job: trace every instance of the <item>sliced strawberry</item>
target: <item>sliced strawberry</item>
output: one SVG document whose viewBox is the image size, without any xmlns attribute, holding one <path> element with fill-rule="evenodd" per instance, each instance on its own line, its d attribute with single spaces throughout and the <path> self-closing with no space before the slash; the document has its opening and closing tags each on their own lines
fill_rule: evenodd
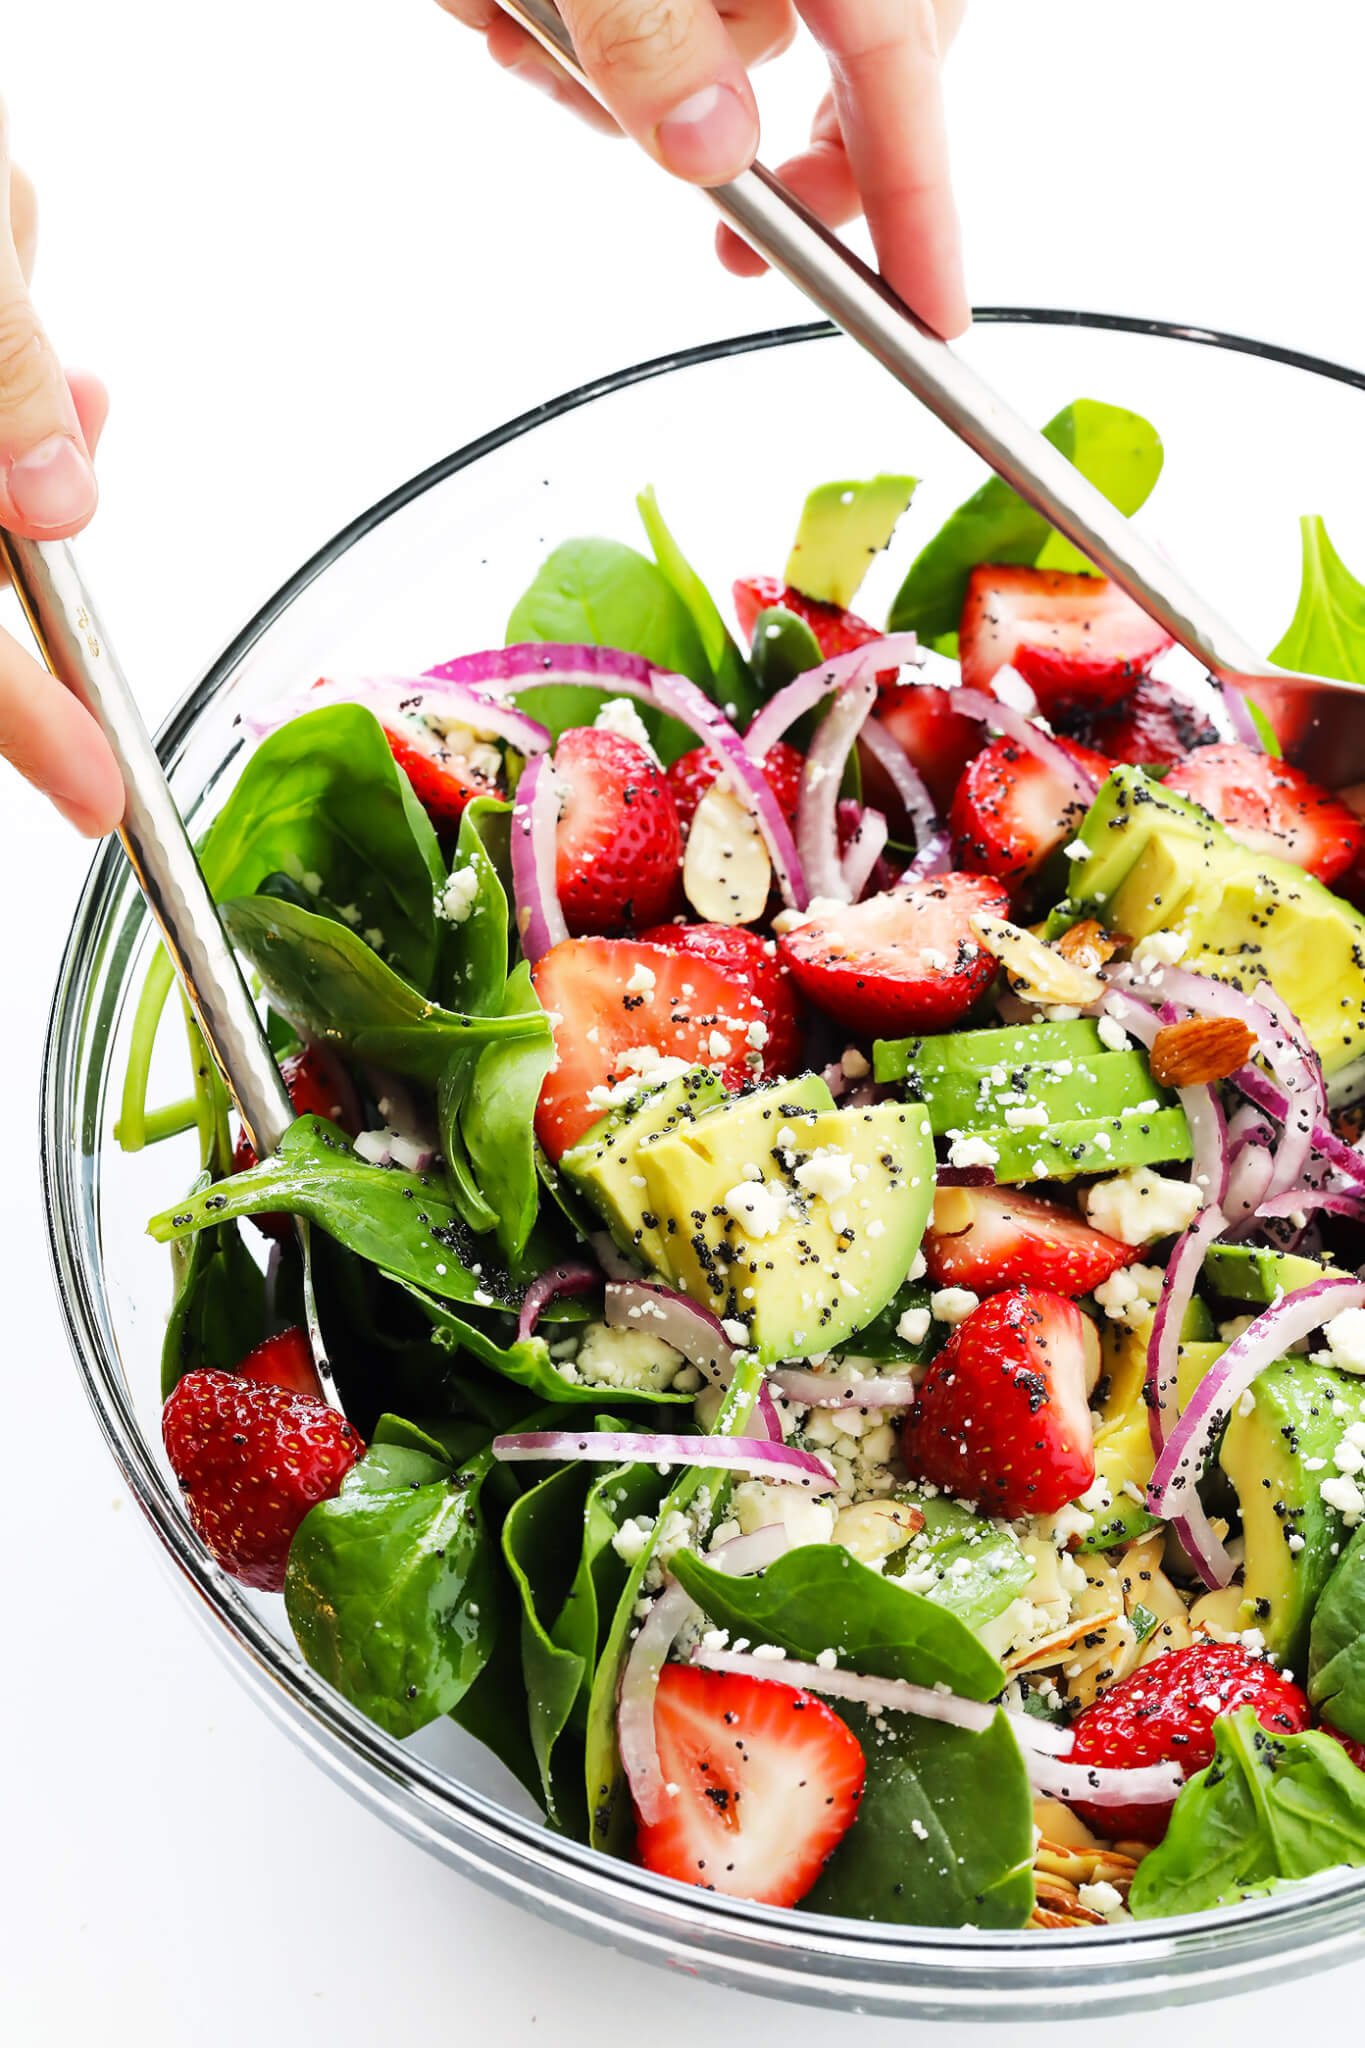
<svg viewBox="0 0 1365 2048">
<path fill-rule="evenodd" d="M 977 755 L 962 777 L 949 814 L 955 860 L 962 869 L 990 875 L 1015 890 L 1073 835 L 1086 811 L 1071 785 L 1055 774 L 1047 763 L 1009 738 L 1000 738 Z M 1059 736 L 1055 744 L 1101 781 L 1108 774 L 1110 763 L 1088 748 Z"/>
<path fill-rule="evenodd" d="M 565 941 L 544 954 L 533 970 L 535 988 L 552 1021 L 556 1059 L 542 1086 L 536 1113 L 536 1133 L 547 1154 L 555 1160 L 613 1105 L 604 1098 L 621 1083 L 630 1084 L 670 1060 L 711 1067 L 731 1090 L 781 1069 L 769 1065 L 768 1018 L 764 1006 L 744 980 L 724 972 L 699 955 L 629 940 L 586 939 Z"/>
<path fill-rule="evenodd" d="M 321 1400 L 323 1396 L 306 1330 L 300 1326 L 292 1326 L 265 1340 L 251 1351 L 237 1368 L 237 1377 L 259 1384 L 274 1386 Z"/>
<path fill-rule="evenodd" d="M 711 1890 L 763 1903 L 791 1907 L 807 1894 L 856 1818 L 865 1778 L 864 1752 L 847 1724 L 814 1694 L 744 1674 L 711 1672 L 692 1665 L 669 1664 L 661 1674 L 653 1716 L 661 1770 L 669 1791 L 664 1815 L 652 1824 L 639 1823 L 637 1841 L 640 1860 L 650 1871 Z"/>
<path fill-rule="evenodd" d="M 909 1471 L 982 1506 L 983 1513 L 1012 1517 L 1053 1512 L 1087 1491 L 1094 1479 L 1093 1435 L 1087 1397 L 1087 1380 L 1094 1344 L 1085 1318 L 1073 1302 L 1052 1291 L 1020 1286 L 987 1297 L 958 1327 L 931 1364 L 902 1430 L 902 1452 Z"/>
<path fill-rule="evenodd" d="M 969 1009 L 993 979 L 995 962 L 972 933 L 970 919 L 978 914 L 1002 915 L 1008 907 L 1005 891 L 982 876 L 953 873 L 902 884 L 855 905 L 838 907 L 811 918 L 781 938 L 779 950 L 804 995 L 851 1033 L 899 1035 L 913 1030 L 946 1030 Z"/>
<path fill-rule="evenodd" d="M 296 1115 L 319 1115 L 344 1127 L 351 1123 L 334 1070 L 319 1052 L 312 1048 L 305 1049 L 280 1061 L 280 1072 Z M 283 1241 L 292 1237 L 294 1226 L 292 1215 L 286 1212 L 271 1212 L 248 1219 L 265 1235 Z M 242 1172 L 257 1164 L 257 1154 L 243 1132 L 235 1144 L 232 1160 L 233 1173 Z"/>
<path fill-rule="evenodd" d="M 163 1409 L 163 1438 L 168 1459 L 184 1494 L 191 1519 L 205 1545 L 230 1574 L 245 1584 L 266 1591 L 282 1591 L 289 1547 L 300 1523 L 314 1504 L 333 1495 L 365 1447 L 351 1424 L 318 1398 L 210 1369 L 184 1375 Z"/>
<path fill-rule="evenodd" d="M 1122 704 L 1090 721 L 1085 735 L 1088 743 L 1111 762 L 1140 766 L 1174 767 L 1184 762 L 1195 749 L 1216 741 L 1217 731 L 1193 706 L 1173 696 L 1164 684 L 1145 678 Z"/>
<path fill-rule="evenodd" d="M 1012 1188 L 953 1188 L 939 1201 L 922 1246 L 929 1277 L 937 1286 L 961 1286 L 983 1295 L 1020 1283 L 1074 1297 L 1087 1292 L 1139 1257 L 1139 1251 L 1091 1228 L 1073 1209 Z"/>
<path fill-rule="evenodd" d="M 1219 1716 L 1249 1705 L 1271 1733 L 1298 1733 L 1310 1725 L 1309 1699 L 1299 1687 L 1241 1644 L 1204 1641 L 1158 1656 L 1109 1689 L 1077 1718 L 1068 1764 L 1120 1769 L 1174 1762 L 1188 1778 L 1212 1763 L 1215 1749 L 1214 1723 Z M 1077 1812 L 1094 1828 L 1111 1839 L 1161 1840 L 1169 1819 L 1169 1805 L 1072 1802 Z"/>
<path fill-rule="evenodd" d="M 1365 1770 L 1365 1744 L 1350 1736 L 1330 1723 L 1324 1721 L 1319 1724 L 1321 1733 L 1330 1737 L 1342 1748 L 1353 1763 L 1359 1768 Z"/>
<path fill-rule="evenodd" d="M 565 919 L 574 934 L 606 934 L 666 918 L 680 900 L 681 833 L 676 805 L 660 767 L 637 741 L 603 728 L 572 728 L 560 736 L 553 759 L 556 779 L 565 793 L 557 831 L 556 880 Z"/>
<path fill-rule="evenodd" d="M 1290 861 L 1328 884 L 1349 869 L 1365 847 L 1365 825 L 1347 806 L 1287 763 L 1243 745 L 1228 742 L 1200 749 L 1167 776 L 1166 787 L 1202 806 L 1246 847 Z"/>
<path fill-rule="evenodd" d="M 743 637 L 750 640 L 758 617 L 763 610 L 780 607 L 792 613 L 809 627 L 825 659 L 832 659 L 882 637 L 882 631 L 857 615 L 832 604 L 814 600 L 772 576 L 736 580 L 733 586 L 733 598 Z"/>
<path fill-rule="evenodd" d="M 707 748 L 699 747 L 681 755 L 665 772 L 684 831 L 689 826 L 701 798 L 717 779 L 721 771 L 715 755 Z M 794 825 L 804 761 L 798 749 L 779 739 L 769 750 L 762 761 L 763 773 L 788 821 Z"/>
<path fill-rule="evenodd" d="M 803 1070 L 803 1038 L 798 997 L 791 974 L 779 957 L 776 944 L 748 929 L 711 923 L 660 925 L 641 934 L 642 941 L 673 951 L 706 959 L 732 982 L 746 988 L 758 1003 L 764 1026 L 749 1026 L 751 1040 L 767 1030 L 762 1046 L 765 1075 L 790 1077 Z"/>
<path fill-rule="evenodd" d="M 925 781 L 940 813 L 946 813 L 965 768 L 982 747 L 981 725 L 953 708 L 952 691 L 885 676 L 879 678 L 880 688 L 876 716 L 898 742 Z M 860 756 L 865 794 L 895 822 L 899 820 L 899 805 L 881 766 L 864 750 Z"/>
<path fill-rule="evenodd" d="M 1147 617 L 1123 592 L 1103 578 L 1009 565 L 984 565 L 972 570 L 960 625 L 959 648 L 964 683 L 985 690 L 1001 667 L 1011 665 L 1031 685 L 1045 714 L 1118 703 L 1171 642 L 1171 636 Z"/>
<path fill-rule="evenodd" d="M 468 803 L 480 795 L 500 795 L 502 784 L 501 754 L 489 740 L 465 728 L 440 729 L 436 723 L 414 713 L 409 726 L 380 723 L 396 764 L 406 773 L 414 793 L 439 832 L 454 832 Z M 323 690 L 328 687 L 328 678 L 320 679 L 313 688 Z"/>
</svg>

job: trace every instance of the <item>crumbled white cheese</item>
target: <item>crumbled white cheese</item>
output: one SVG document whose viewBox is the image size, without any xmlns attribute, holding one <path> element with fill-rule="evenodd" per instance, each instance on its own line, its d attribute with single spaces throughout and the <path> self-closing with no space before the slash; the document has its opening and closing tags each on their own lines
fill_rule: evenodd
<svg viewBox="0 0 1365 2048">
<path fill-rule="evenodd" d="M 1188 1227 L 1205 1203 L 1202 1192 L 1192 1181 L 1167 1178 L 1146 1167 L 1137 1167 L 1097 1182 L 1081 1197 L 1084 1214 L 1093 1227 L 1129 1245 L 1144 1244 L 1179 1233 Z"/>
<path fill-rule="evenodd" d="M 834 1525 L 834 1510 L 822 1499 L 811 1499 L 799 1488 L 786 1484 L 749 1480 L 734 1486 L 730 1501 L 730 1512 L 745 1535 L 767 1526 L 780 1523 L 793 1547 L 831 1542 Z"/>
<path fill-rule="evenodd" d="M 913 1282 L 923 1278 L 927 1270 L 927 1263 L 923 1250 L 917 1250 L 908 1269 L 906 1276 L 908 1281 Z"/>
<path fill-rule="evenodd" d="M 1112 1051 L 1123 1051 L 1130 1049 L 1130 1041 L 1128 1033 L 1116 1019 L 1106 1014 L 1097 1019 L 1097 1033 L 1103 1045 Z"/>
<path fill-rule="evenodd" d="M 1189 942 L 1188 933 L 1168 930 L 1153 932 L 1139 941 L 1132 954 L 1133 964 L 1140 970 L 1147 970 L 1177 963 L 1185 954 Z"/>
<path fill-rule="evenodd" d="M 832 1647 L 828 1647 L 818 1652 L 814 1660 L 819 1669 L 826 1671 L 831 1671 L 837 1668 L 838 1660 L 838 1652 Z"/>
<path fill-rule="evenodd" d="M 471 863 L 463 867 L 454 869 L 435 898 L 434 905 L 437 917 L 456 926 L 465 923 L 472 913 L 479 889 L 479 876 Z"/>
<path fill-rule="evenodd" d="M 1161 1268 L 1137 1264 L 1119 1270 L 1093 1289 L 1094 1299 L 1110 1320 L 1134 1327 L 1145 1321 L 1151 1308 L 1159 1301 L 1164 1277 Z"/>
<path fill-rule="evenodd" d="M 687 1365 L 681 1353 L 661 1339 L 637 1328 L 612 1328 L 603 1323 L 586 1324 L 574 1362 L 577 1378 L 590 1384 L 623 1389 L 662 1391 L 672 1388 Z"/>
<path fill-rule="evenodd" d="M 1328 1347 L 1326 1361 L 1338 1368 L 1356 1374 L 1365 1374 L 1365 1308 L 1351 1308 L 1340 1312 L 1325 1325 L 1322 1332 Z"/>
<path fill-rule="evenodd" d="M 1365 1514 L 1365 1496 L 1354 1477 L 1344 1474 L 1321 1480 L 1319 1488 L 1320 1496 L 1326 1504 L 1342 1513 L 1348 1526 L 1354 1526 Z"/>
<path fill-rule="evenodd" d="M 1009 1128 L 1046 1127 L 1050 1120 L 1050 1113 L 1046 1106 L 1042 1104 L 1019 1107 L 1010 1107 L 1005 1110 L 1005 1123 Z"/>
<path fill-rule="evenodd" d="M 950 1144 L 948 1154 L 949 1164 L 958 1169 L 980 1166 L 992 1167 L 998 1162 L 999 1152 L 981 1135 L 957 1135 Z"/>
<path fill-rule="evenodd" d="M 596 729 L 609 731 L 636 743 L 657 763 L 657 757 L 648 732 L 633 702 L 627 697 L 610 698 L 601 708 L 593 722 Z"/>
<path fill-rule="evenodd" d="M 808 1193 L 829 1203 L 850 1194 L 855 1186 L 852 1155 L 842 1148 L 830 1146 L 820 1148 L 795 1169 L 794 1179 Z"/>
<path fill-rule="evenodd" d="M 1123 1914 L 1124 1910 L 1122 1896 L 1115 1886 L 1107 1881 L 1102 1880 L 1092 1883 L 1081 1883 L 1078 1887 L 1078 1903 L 1084 1909 L 1097 1912 L 1107 1919 Z"/>
<path fill-rule="evenodd" d="M 930 1306 L 933 1318 L 950 1325 L 956 1325 L 966 1320 L 979 1305 L 980 1297 L 970 1289 L 959 1287 L 948 1287 L 934 1291 L 930 1298 Z"/>
<path fill-rule="evenodd" d="M 1077 838 L 1065 846 L 1063 850 L 1067 859 L 1078 862 L 1089 858 L 1090 849 L 1082 839 Z"/>
<path fill-rule="evenodd" d="M 923 1343 L 928 1334 L 931 1321 L 931 1311 L 926 1307 L 915 1307 L 903 1312 L 896 1325 L 896 1334 L 908 1345 L 917 1346 Z"/>
<path fill-rule="evenodd" d="M 760 1239 L 773 1236 L 779 1231 L 790 1212 L 790 1203 L 785 1191 L 779 1184 L 759 1180 L 737 1183 L 723 1196 L 722 1205 L 731 1218 L 740 1224 L 749 1237 Z"/>
<path fill-rule="evenodd" d="M 643 962 L 638 962 L 626 986 L 626 992 L 632 994 L 651 994 L 655 988 L 657 978 L 655 972 Z"/>
<path fill-rule="evenodd" d="M 710 1033 L 707 1041 L 709 1058 L 713 1060 L 726 1060 L 732 1052 L 732 1042 L 725 1034 L 713 1029 Z"/>
</svg>

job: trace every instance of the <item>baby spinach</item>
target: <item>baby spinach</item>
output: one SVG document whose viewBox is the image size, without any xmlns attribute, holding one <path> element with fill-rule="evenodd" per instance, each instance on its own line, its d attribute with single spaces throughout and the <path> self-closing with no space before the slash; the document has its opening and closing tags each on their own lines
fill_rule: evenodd
<svg viewBox="0 0 1365 2048">
<path fill-rule="evenodd" d="M 1034 1907 L 1032 1797 L 1025 1766 L 1007 1714 L 998 1712 L 987 1729 L 975 1734 L 901 1713 L 878 1716 L 840 1705 L 839 1710 L 860 1740 L 867 1763 L 867 1778 L 856 1821 L 802 1906 L 807 1910 L 858 1919 L 942 1927 L 1012 1928 L 1026 1926 Z"/>
<path fill-rule="evenodd" d="M 982 563 L 1021 564 L 1068 570 L 1089 569 L 1090 565 L 1000 478 L 992 477 L 956 511 L 916 558 L 890 609 L 889 630 L 915 630 L 926 642 L 944 651 L 955 652 L 956 634 L 971 569 Z M 1160 474 L 1164 453 L 1154 427 L 1138 414 L 1091 399 L 1078 399 L 1064 409 L 1041 431 L 1123 513 L 1132 514 L 1146 501 Z"/>
<path fill-rule="evenodd" d="M 266 1334 L 264 1279 L 234 1223 L 203 1230 L 179 1249 L 183 1254 L 176 1262 L 174 1297 L 162 1346 L 162 1399 L 167 1398 L 184 1374 L 199 1369 L 234 1370 Z M 195 1183 L 195 1193 L 206 1193 L 214 1184 L 207 1172 Z"/>
<path fill-rule="evenodd" d="M 1356 683 L 1365 683 L 1365 586 L 1352 575 L 1332 545 L 1322 518 L 1311 514 L 1301 519 L 1302 545 L 1301 587 L 1293 620 L 1269 658 L 1274 663 Z"/>
<path fill-rule="evenodd" d="M 754 623 L 751 650 L 751 665 L 762 699 L 770 698 L 800 674 L 819 666 L 822 656 L 819 644 L 806 622 L 782 606 L 772 606 L 760 611 Z"/>
<path fill-rule="evenodd" d="M 222 917 L 234 946 L 251 962 L 268 990 L 273 1004 L 302 1032 L 353 1057 L 386 1067 L 436 1089 L 452 1053 L 506 1039 L 544 1038 L 544 1016 L 538 1005 L 521 1013 L 482 1015 L 447 1011 L 401 978 L 350 927 L 270 897 L 252 896 L 224 904 Z"/>
<path fill-rule="evenodd" d="M 637 495 L 637 507 L 657 563 L 688 610 L 699 635 L 711 672 L 713 693 L 732 720 L 746 725 L 760 702 L 748 665 L 732 638 L 711 593 L 683 553 L 663 517 L 652 485 Z"/>
<path fill-rule="evenodd" d="M 1004 1689 L 1005 1672 L 960 1619 L 939 1605 L 865 1567 L 838 1544 L 804 1546 L 784 1554 L 758 1576 L 730 1576 L 688 1552 L 679 1552 L 672 1561 L 673 1574 L 716 1624 L 753 1641 L 778 1645 L 791 1655 L 808 1661 L 833 1647 L 845 1667 L 871 1676 L 907 1680 L 922 1686 L 945 1685 L 957 1695 L 987 1701 Z"/>
<path fill-rule="evenodd" d="M 506 982 L 500 1014 L 519 1021 L 529 1014 L 539 1018 L 540 1033 L 487 1045 L 479 1055 L 460 1111 L 459 1128 L 480 1194 L 495 1216 L 498 1241 L 509 1263 L 518 1259 L 525 1247 L 539 1209 L 539 1182 L 535 1153 L 534 1114 L 541 1086 L 555 1054 L 550 1024 L 536 996 L 529 966 L 521 961 Z"/>
<path fill-rule="evenodd" d="M 1276 1880 L 1306 1877 L 1341 1865 L 1365 1866 L 1365 1776 L 1331 1737 L 1317 1732 L 1281 1735 L 1262 1728 L 1251 1707 L 1216 1720 L 1214 1762 L 1187 1783 L 1176 1800 L 1165 1839 L 1139 1864 L 1128 1903 L 1138 1919 L 1203 1911 L 1256 1894 Z"/>
<path fill-rule="evenodd" d="M 1308 1669 L 1309 1696 L 1323 1717 L 1356 1740 L 1365 1740 L 1365 1525 L 1356 1531 L 1331 1574 L 1314 1610 L 1311 1627 Z"/>
<path fill-rule="evenodd" d="M 510 924 L 507 889 L 503 877 L 507 854 L 511 805 L 490 796 L 473 799 L 462 815 L 452 871 L 472 870 L 477 886 L 466 914 L 457 922 L 444 922 L 437 992 L 448 1008 L 474 1014 L 486 1015 L 498 1011 L 508 973 Z"/>
<path fill-rule="evenodd" d="M 307 1662 L 388 1733 L 402 1738 L 457 1705 L 489 1657 L 497 1619 L 496 1585 L 490 1548 L 479 1512 L 479 1494 L 492 1459 L 486 1451 L 456 1471 L 418 1450 L 382 1445 L 370 1450 L 343 1482 L 338 1495 L 312 1508 L 293 1539 L 286 1576 L 285 1603 L 291 1625 Z"/>
<path fill-rule="evenodd" d="M 422 1289 L 405 1283 L 405 1288 L 431 1320 L 437 1343 L 456 1355 L 466 1354 L 482 1366 L 532 1393 L 543 1401 L 565 1406 L 600 1405 L 603 1401 L 672 1404 L 691 1402 L 692 1395 L 653 1390 L 608 1388 L 569 1379 L 557 1369 L 544 1339 L 537 1334 L 503 1346 Z"/>
<path fill-rule="evenodd" d="M 576 1648 L 555 1641 L 551 1629 L 568 1593 L 589 1476 L 585 1467 L 570 1465 L 555 1471 L 521 1495 L 508 1511 L 502 1528 L 502 1552 L 520 1603 L 520 1641 L 530 1736 L 548 1817 L 556 1825 L 582 1828 L 582 1778 L 555 1768 L 555 1754 L 590 1666 Z"/>
</svg>

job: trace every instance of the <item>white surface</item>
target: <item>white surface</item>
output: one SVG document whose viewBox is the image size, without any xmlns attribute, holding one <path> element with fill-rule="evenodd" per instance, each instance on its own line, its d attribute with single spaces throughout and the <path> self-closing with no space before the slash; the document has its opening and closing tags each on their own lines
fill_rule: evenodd
<svg viewBox="0 0 1365 2048">
<path fill-rule="evenodd" d="M 242 0 L 218 10 L 167 0 L 9 0 L 0 59 L 18 153 L 40 181 L 46 214 L 40 300 L 69 358 L 99 366 L 115 389 L 100 521 L 82 551 L 154 721 L 259 600 L 343 521 L 403 476 L 534 399 L 677 344 L 802 316 L 786 287 L 734 284 L 710 263 L 704 208 L 492 72 L 474 44 L 423 0 Z M 268 1727 L 196 1634 L 118 1484 L 75 1386 L 45 1269 L 34 1133 L 43 1015 L 86 851 L 9 777 L 0 794 L 0 860 L 8 957 L 0 1036 L 12 1112 L 1 1190 L 9 1390 L 0 1530 L 6 1600 L 0 1912 L 0 2036 L 19 2044 L 169 2044 L 447 2038 L 677 2047 L 728 2021 L 798 2047 L 874 2040 L 872 2022 L 774 2008 L 603 1956 L 482 1896 L 351 1806 Z M 1365 48 L 1358 11 L 1322 0 L 1287 9 L 1246 0 L 978 0 L 951 72 L 952 124 L 975 300 L 1139 310 L 1261 334 L 1362 362 L 1358 94 Z M 1170 2044 L 1267 2038 L 1287 2024 L 1321 2039 L 1365 1996 L 1365 1964 L 1304 1986 L 1159 2021 Z M 769 156 L 801 139 L 815 72 L 772 78 Z M 1105 2028 L 1115 2048 L 1140 2038 L 1136 2019 Z"/>
</svg>

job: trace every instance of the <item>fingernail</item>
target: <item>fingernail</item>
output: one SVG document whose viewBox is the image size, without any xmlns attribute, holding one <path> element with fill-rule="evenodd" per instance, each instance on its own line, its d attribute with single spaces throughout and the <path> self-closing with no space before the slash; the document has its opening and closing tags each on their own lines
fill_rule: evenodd
<svg viewBox="0 0 1365 2048">
<path fill-rule="evenodd" d="M 738 175 L 751 160 L 758 142 L 756 121 L 749 104 L 729 85 L 712 84 L 688 97 L 660 122 L 657 131 L 658 150 L 667 169 L 693 182 L 718 183 Z"/>
<path fill-rule="evenodd" d="M 56 529 L 81 523 L 94 511 L 98 490 L 90 461 L 81 446 L 69 436 L 54 435 L 11 462 L 6 479 L 11 508 L 24 524 L 37 529 Z"/>
</svg>

